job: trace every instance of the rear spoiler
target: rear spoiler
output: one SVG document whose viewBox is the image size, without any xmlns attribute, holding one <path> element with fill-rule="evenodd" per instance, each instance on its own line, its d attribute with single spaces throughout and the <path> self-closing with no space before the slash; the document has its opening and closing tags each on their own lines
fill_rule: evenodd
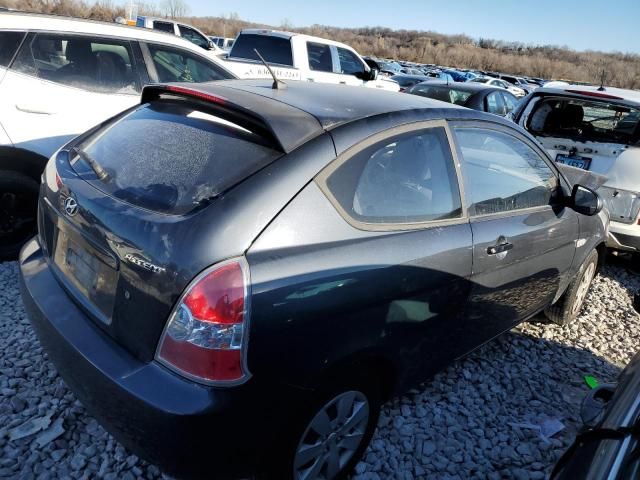
<svg viewBox="0 0 640 480">
<path fill-rule="evenodd" d="M 176 83 L 153 85 L 143 87 L 141 102 L 145 103 L 162 98 L 174 98 L 187 99 L 206 111 L 237 124 L 258 135 L 279 151 L 289 153 L 313 138 L 324 133 L 323 127 L 313 115 L 299 108 L 288 104 L 286 91 L 274 90 L 267 88 L 262 89 L 259 83 L 242 84 L 237 81 L 220 81 L 205 83 Z"/>
<path fill-rule="evenodd" d="M 193 101 L 219 117 L 232 122 L 258 135 L 282 152 L 287 153 L 287 149 L 280 141 L 278 137 L 264 117 L 260 116 L 253 111 L 229 100 L 223 96 L 204 92 L 181 85 L 166 84 L 145 86 L 142 91 L 141 104 L 148 103 L 163 98 L 185 98 Z"/>
</svg>

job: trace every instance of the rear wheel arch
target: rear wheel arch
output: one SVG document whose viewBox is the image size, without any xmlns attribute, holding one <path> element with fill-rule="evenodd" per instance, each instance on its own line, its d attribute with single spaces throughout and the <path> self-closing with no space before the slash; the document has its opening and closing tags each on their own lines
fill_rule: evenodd
<svg viewBox="0 0 640 480">
<path fill-rule="evenodd" d="M 364 377 L 378 384 L 383 401 L 391 398 L 397 390 L 399 382 L 399 369 L 395 362 L 389 357 L 379 352 L 373 352 L 365 351 L 363 352 L 355 353 L 341 359 L 334 363 L 322 372 L 316 382 L 316 388 L 323 389 L 330 387 L 333 383 L 348 381 L 349 378 L 360 378 Z"/>
<path fill-rule="evenodd" d="M 24 149 L 14 147 L 0 146 L 0 170 L 5 170 L 20 173 L 29 177 L 39 182 L 42 173 L 46 165 L 48 158 L 34 152 Z"/>
</svg>

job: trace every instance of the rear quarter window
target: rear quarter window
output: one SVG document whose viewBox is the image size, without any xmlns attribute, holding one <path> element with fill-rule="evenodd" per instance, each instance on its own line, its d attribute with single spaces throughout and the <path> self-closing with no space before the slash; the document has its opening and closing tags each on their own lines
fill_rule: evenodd
<svg viewBox="0 0 640 480">
<path fill-rule="evenodd" d="M 126 202 L 146 209 L 169 214 L 184 214 L 204 205 L 279 157 L 282 153 L 271 148 L 258 136 L 241 127 L 207 112 L 195 109 L 186 102 L 174 101 L 159 101 L 141 106 L 119 120 L 107 126 L 82 143 L 79 148 L 82 154 L 73 161 L 73 167 L 99 189 Z M 88 156 L 108 172 L 108 178 L 100 181 L 83 158 Z"/>
</svg>

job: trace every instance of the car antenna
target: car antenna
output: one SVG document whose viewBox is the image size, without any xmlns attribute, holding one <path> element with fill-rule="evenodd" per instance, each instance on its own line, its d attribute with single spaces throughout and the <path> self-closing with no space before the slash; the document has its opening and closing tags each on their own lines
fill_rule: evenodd
<svg viewBox="0 0 640 480">
<path fill-rule="evenodd" d="M 262 56 L 257 49 L 254 48 L 254 51 L 265 66 L 271 75 L 274 81 L 272 85 L 272 89 L 285 89 L 287 88 L 287 84 L 277 78 L 275 74 L 268 64 Z"/>
<path fill-rule="evenodd" d="M 598 89 L 598 91 L 606 91 L 605 87 L 604 86 L 605 79 L 606 73 L 605 75 L 605 71 L 603 68 L 601 76 L 601 81 L 600 86 Z"/>
</svg>

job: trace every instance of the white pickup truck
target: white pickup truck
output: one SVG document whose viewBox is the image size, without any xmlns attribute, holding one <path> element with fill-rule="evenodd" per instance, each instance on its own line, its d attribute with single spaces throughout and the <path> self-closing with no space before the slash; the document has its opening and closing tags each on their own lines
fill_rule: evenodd
<svg viewBox="0 0 640 480">
<path fill-rule="evenodd" d="M 399 86 L 397 82 L 378 76 L 378 71 L 369 67 L 359 54 L 347 45 L 317 37 L 287 32 L 257 29 L 244 29 L 237 37 L 229 54 L 224 58 L 226 68 L 241 78 L 269 78 L 270 74 L 255 52 L 256 49 L 273 70 L 279 80 L 297 80 L 336 84 L 357 85 L 394 91 L 399 91 Z"/>
</svg>

